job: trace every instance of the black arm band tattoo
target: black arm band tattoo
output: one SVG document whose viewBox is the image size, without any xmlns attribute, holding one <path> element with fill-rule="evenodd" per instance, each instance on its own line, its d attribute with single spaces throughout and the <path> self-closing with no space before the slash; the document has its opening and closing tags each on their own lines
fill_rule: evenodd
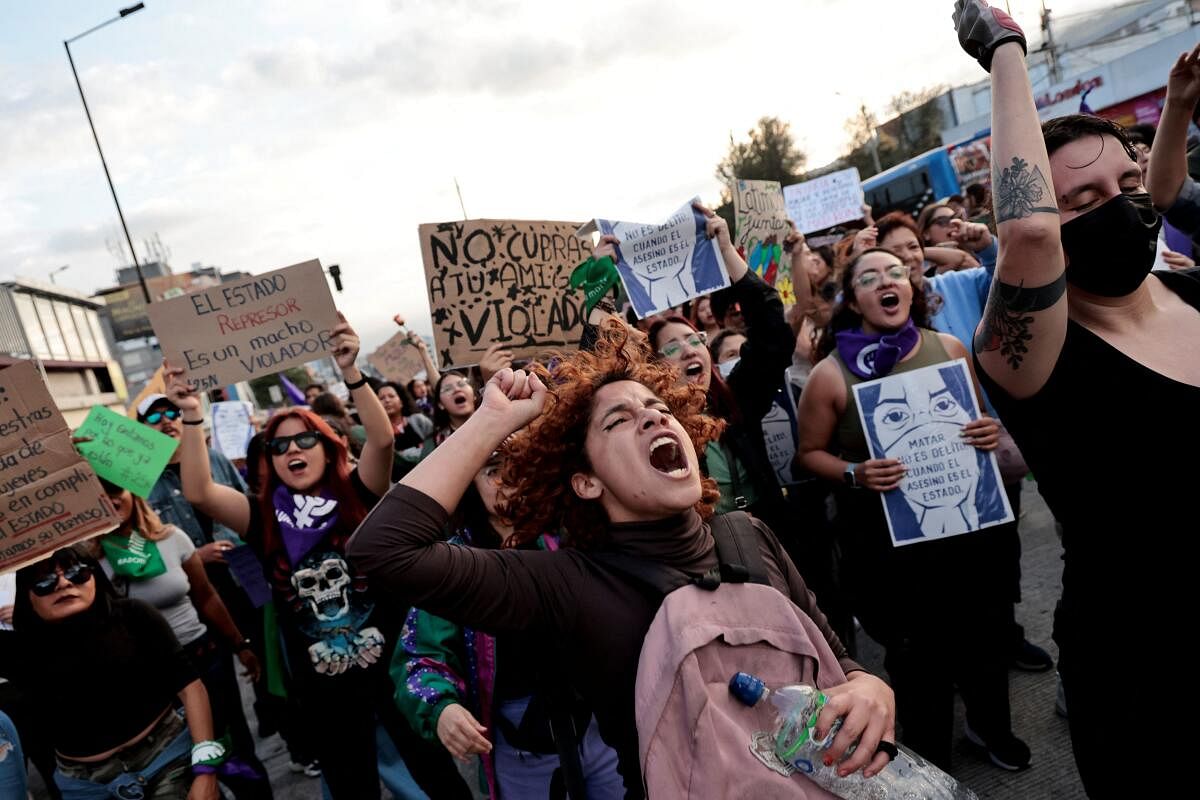
<svg viewBox="0 0 1200 800">
<path fill-rule="evenodd" d="M 1013 157 L 1011 166 L 1005 168 L 994 175 L 994 185 L 995 220 L 997 224 L 1008 221 L 1026 218 L 1036 213 L 1049 213 L 1057 215 L 1059 210 L 1053 205 L 1040 204 L 1052 199 L 1048 183 L 1037 165 L 1030 169 L 1029 163 L 1018 157 Z"/>
<path fill-rule="evenodd" d="M 1014 286 L 997 279 L 992 286 L 982 321 L 974 341 L 975 353 L 980 354 L 990 351 L 998 351 L 1013 370 L 1019 369 L 1028 349 L 1028 345 L 1033 336 L 1029 329 L 1034 320 L 1031 313 L 1045 310 L 1056 304 L 1066 293 L 1066 279 L 1065 272 L 1054 282 L 1039 287 L 1025 288 L 1023 284 Z"/>
</svg>

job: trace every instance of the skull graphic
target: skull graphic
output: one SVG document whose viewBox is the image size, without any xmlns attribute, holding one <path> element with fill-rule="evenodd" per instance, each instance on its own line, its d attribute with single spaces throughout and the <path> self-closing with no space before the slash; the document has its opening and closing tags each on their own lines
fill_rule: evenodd
<svg viewBox="0 0 1200 800">
<path fill-rule="evenodd" d="M 319 561 L 306 559 L 304 563 L 311 565 L 295 571 L 292 576 L 292 583 L 300 598 L 307 602 L 317 620 L 324 622 L 334 621 L 346 615 L 350 610 L 350 591 L 351 579 L 346 562 L 334 554 L 328 553 Z"/>
</svg>

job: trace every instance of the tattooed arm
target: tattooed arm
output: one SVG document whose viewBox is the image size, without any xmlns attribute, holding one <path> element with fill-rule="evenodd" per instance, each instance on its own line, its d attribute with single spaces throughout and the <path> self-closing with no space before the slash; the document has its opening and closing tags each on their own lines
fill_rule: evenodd
<svg viewBox="0 0 1200 800">
<path fill-rule="evenodd" d="M 963 47 L 988 35 L 1001 42 L 986 50 L 992 81 L 992 136 L 993 198 L 1000 245 L 996 274 L 973 346 L 985 371 L 1005 390 L 1017 398 L 1032 396 L 1043 386 L 1055 366 L 1065 338 L 1067 317 L 1063 258 L 1058 213 L 1048 159 L 1024 61 L 1023 40 L 1009 38 L 1016 25 L 979 0 L 959 1 L 956 19 Z M 982 24 L 994 16 L 1004 20 L 989 33 Z"/>
</svg>

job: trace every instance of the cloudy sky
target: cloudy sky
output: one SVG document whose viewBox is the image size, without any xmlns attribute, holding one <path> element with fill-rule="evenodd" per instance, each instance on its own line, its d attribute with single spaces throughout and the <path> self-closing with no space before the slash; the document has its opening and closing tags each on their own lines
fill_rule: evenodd
<svg viewBox="0 0 1200 800">
<path fill-rule="evenodd" d="M 599 216 L 650 221 L 665 217 L 694 193 L 715 202 L 721 190 L 712 174 L 732 134 L 739 138 L 764 114 L 785 118 L 815 167 L 845 150 L 844 122 L 862 102 L 879 111 L 900 91 L 976 80 L 982 72 L 959 51 L 949 20 L 950 0 L 804 0 L 543 2 L 539 0 L 264 0 L 148 0 L 146 8 L 73 44 L 72 50 L 136 246 L 157 233 L 179 271 L 195 263 L 258 272 L 312 258 L 342 265 L 346 291 L 336 299 L 371 348 L 391 334 L 393 313 L 403 313 L 419 331 L 430 331 L 416 225 L 461 217 L 454 178 L 471 217 L 578 220 Z M 0 278 L 21 275 L 45 279 L 53 268 L 70 265 L 56 280 L 86 293 L 111 285 L 117 260 L 105 244 L 122 236 L 61 42 L 114 15 L 121 1 L 41 0 L 0 3 Z M 1014 15 L 1027 31 L 1038 31 L 1038 0 L 1010 0 Z M 1054 0 L 1061 15 L 1103 5 L 1103 0 Z"/>
</svg>

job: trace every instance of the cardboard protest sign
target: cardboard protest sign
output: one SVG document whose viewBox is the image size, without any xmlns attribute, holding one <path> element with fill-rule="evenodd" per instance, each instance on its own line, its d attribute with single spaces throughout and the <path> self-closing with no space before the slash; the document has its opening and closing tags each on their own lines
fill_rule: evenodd
<svg viewBox="0 0 1200 800">
<path fill-rule="evenodd" d="M 517 359 L 535 357 L 547 350 L 573 347 L 578 344 L 584 326 L 584 296 L 569 289 L 569 277 L 576 266 L 590 257 L 592 242 L 575 237 L 576 223 L 546 221 L 480 220 L 420 225 L 419 234 L 439 362 L 444 369 L 476 364 L 491 343 L 504 343 Z"/>
<path fill-rule="evenodd" d="M 783 247 L 784 241 L 791 230 L 781 186 L 778 181 L 745 180 L 736 179 L 733 185 L 735 227 L 734 244 L 751 269 L 770 285 L 775 285 L 784 258 Z"/>
<path fill-rule="evenodd" d="M 148 314 L 168 363 L 187 369 L 189 379 L 200 392 L 259 376 L 271 374 L 321 358 L 331 353 L 331 330 L 339 323 L 336 310 L 320 263 L 314 260 L 149 305 Z"/>
<path fill-rule="evenodd" d="M 24 361 L 0 371 L 0 571 L 15 570 L 72 543 L 115 528 L 118 523 L 110 503 L 91 466 L 76 452 L 66 421 L 56 407 L 34 363 Z"/>
<path fill-rule="evenodd" d="M 692 206 L 700 199 L 694 198 L 676 211 L 663 224 L 641 224 L 597 219 L 580 229 L 579 234 L 584 235 L 596 230 L 616 236 L 622 242 L 617 248 L 617 268 L 636 315 L 641 318 L 660 313 L 694 298 L 727 287 L 730 282 L 717 242 L 706 237 L 706 217 Z"/>
<path fill-rule="evenodd" d="M 994 453 L 980 451 L 962 441 L 960 433 L 964 424 L 980 416 L 966 360 L 959 359 L 854 385 L 853 389 L 872 458 L 900 460 L 908 469 L 898 488 L 880 495 L 895 547 L 964 534 L 1014 520 Z"/>
<path fill-rule="evenodd" d="M 386 380 L 405 385 L 419 373 L 425 370 L 424 362 L 417 347 L 409 340 L 406 332 L 400 331 L 372 353 L 367 360 Z"/>
<path fill-rule="evenodd" d="M 100 406 L 93 406 L 82 426 L 75 433 L 76 437 L 92 439 L 78 444 L 78 448 L 99 476 L 143 498 L 147 497 L 177 448 L 177 440 L 150 427 Z"/>
<path fill-rule="evenodd" d="M 862 218 L 864 197 L 857 168 L 848 168 L 810 180 L 788 186 L 783 189 L 788 215 L 803 234 L 823 230 L 841 223 Z"/>
<path fill-rule="evenodd" d="M 253 405 L 246 401 L 224 401 L 211 404 L 212 432 L 212 445 L 215 450 L 231 460 L 247 458 L 247 446 L 255 431 L 252 420 Z"/>
</svg>

